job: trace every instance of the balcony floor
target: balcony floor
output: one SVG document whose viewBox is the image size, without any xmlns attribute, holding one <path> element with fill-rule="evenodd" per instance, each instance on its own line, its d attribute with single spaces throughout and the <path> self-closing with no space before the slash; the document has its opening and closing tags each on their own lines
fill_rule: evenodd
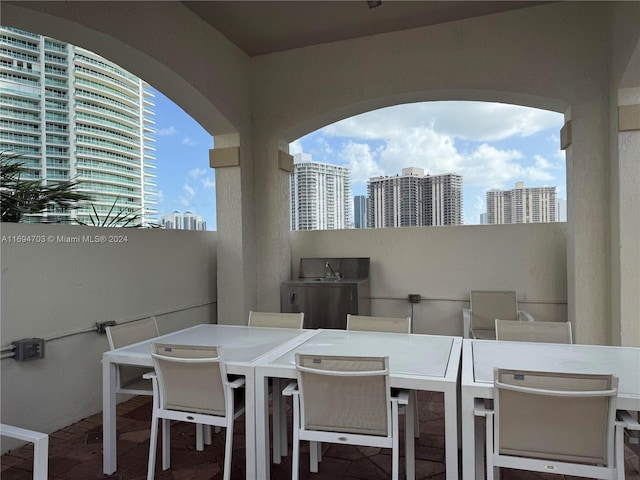
<svg viewBox="0 0 640 480">
<path fill-rule="evenodd" d="M 151 398 L 140 396 L 118 405 L 118 471 L 112 476 L 102 475 L 102 414 L 96 414 L 50 435 L 49 456 L 49 480 L 136 480 L 146 478 L 150 428 Z M 301 459 L 300 480 L 373 480 L 390 478 L 390 451 L 377 448 L 325 445 L 320 473 L 309 474 L 307 449 L 303 448 Z M 221 479 L 224 454 L 224 436 L 214 433 L 213 443 L 202 452 L 195 451 L 195 428 L 178 422 L 172 429 L 172 468 L 163 472 L 160 466 L 160 451 L 157 457 L 156 480 L 200 480 Z M 445 479 L 443 408 L 441 395 L 420 391 L 419 402 L 421 437 L 416 443 L 416 480 L 427 479 L 441 480 Z M 4 480 L 32 479 L 32 447 L 27 445 L 1 456 L 0 477 Z M 231 480 L 244 479 L 244 424 L 241 418 L 236 424 Z M 634 445 L 625 449 L 626 480 L 640 480 L 640 446 Z M 504 470 L 502 480 L 560 480 L 562 476 Z M 291 478 L 291 460 L 289 456 L 279 465 L 272 465 L 272 480 L 283 480 Z"/>
</svg>

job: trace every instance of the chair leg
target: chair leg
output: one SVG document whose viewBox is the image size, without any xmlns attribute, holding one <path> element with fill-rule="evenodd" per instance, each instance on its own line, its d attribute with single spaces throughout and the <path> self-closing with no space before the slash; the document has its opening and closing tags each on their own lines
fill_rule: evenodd
<svg viewBox="0 0 640 480">
<path fill-rule="evenodd" d="M 210 425 L 204 425 L 204 444 L 207 445 L 211 445 L 212 443 L 212 426 Z"/>
<path fill-rule="evenodd" d="M 486 476 L 487 480 L 494 480 L 494 476 L 500 477 L 499 468 L 494 466 L 493 458 L 494 450 L 494 437 L 493 433 L 494 427 L 494 419 L 493 414 L 487 414 L 485 418 L 486 441 Z"/>
<path fill-rule="evenodd" d="M 415 391 L 413 391 L 409 398 L 409 403 L 406 407 L 405 412 L 405 463 L 406 463 L 405 474 L 407 480 L 415 480 L 415 439 L 419 436 L 415 434 L 415 420 L 417 416 L 417 404 L 415 401 Z"/>
<path fill-rule="evenodd" d="M 319 446 L 320 442 L 314 441 L 310 441 L 309 449 L 310 451 L 310 472 L 314 473 L 318 473 L 319 453 Z"/>
<path fill-rule="evenodd" d="M 414 434 L 415 438 L 419 438 L 420 434 L 419 418 L 418 413 L 418 406 L 417 391 L 415 390 L 410 391 L 412 392 L 411 396 L 413 401 L 414 409 L 413 408 L 414 416 Z"/>
<path fill-rule="evenodd" d="M 158 429 L 158 419 L 154 413 L 152 416 L 150 443 L 149 453 L 148 466 L 147 480 L 153 480 L 155 475 L 155 465 L 157 445 Z"/>
<path fill-rule="evenodd" d="M 286 400 L 281 394 L 284 384 L 286 387 L 286 382 L 279 381 L 278 389 L 277 394 L 278 392 L 280 411 L 280 438 L 281 442 L 280 451 L 280 455 L 285 458 L 288 454 L 288 448 L 287 425 L 287 416 L 286 412 L 287 404 Z"/>
<path fill-rule="evenodd" d="M 204 426 L 201 424 L 195 424 L 196 434 L 196 450 L 199 451 L 203 451 L 204 449 L 204 435 L 203 430 Z"/>
<path fill-rule="evenodd" d="M 163 456 L 162 467 L 164 471 L 170 468 L 170 419 L 162 419 L 162 458 Z"/>
<path fill-rule="evenodd" d="M 298 397 L 294 395 L 293 400 L 293 435 L 292 468 L 292 480 L 298 480 L 299 476 L 299 463 L 300 449 L 299 428 L 300 424 L 299 415 L 299 402 Z"/>
<path fill-rule="evenodd" d="M 224 467 L 223 476 L 223 480 L 230 480 L 231 472 L 231 468 L 233 437 L 233 420 L 227 424 L 226 431 L 225 450 Z"/>
<path fill-rule="evenodd" d="M 282 455 L 281 452 L 281 446 L 282 444 L 281 439 L 282 431 L 280 427 L 281 423 L 281 417 L 282 409 L 279 407 L 282 402 L 280 382 L 278 378 L 271 378 L 271 385 L 272 414 L 273 426 L 273 443 L 272 447 L 273 455 L 273 462 L 276 464 L 280 464 Z"/>
</svg>

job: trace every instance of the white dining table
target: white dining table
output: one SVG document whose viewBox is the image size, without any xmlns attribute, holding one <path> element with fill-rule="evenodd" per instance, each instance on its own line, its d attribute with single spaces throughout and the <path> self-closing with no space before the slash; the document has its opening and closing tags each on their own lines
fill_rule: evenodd
<svg viewBox="0 0 640 480">
<path fill-rule="evenodd" d="M 640 348 L 630 347 L 495 341 L 465 339 L 463 345 L 461 406 L 463 471 L 462 475 L 464 479 L 484 479 L 484 459 L 482 429 L 474 416 L 474 407 L 475 399 L 493 399 L 493 368 L 532 370 L 551 372 L 612 374 L 619 377 L 617 408 L 640 412 Z"/>
<path fill-rule="evenodd" d="M 186 345 L 220 346 L 228 373 L 245 376 L 246 413 L 245 417 L 246 439 L 246 479 L 251 480 L 256 479 L 255 407 L 254 366 L 265 355 L 280 348 L 292 348 L 309 337 L 316 334 L 315 330 L 304 330 L 208 324 L 204 324 L 191 327 L 148 340 L 117 349 L 105 352 L 102 359 L 103 373 L 103 473 L 113 474 L 117 469 L 116 424 L 116 373 L 118 364 L 145 366 L 153 367 L 151 355 L 151 343 L 158 341 Z"/>
<path fill-rule="evenodd" d="M 445 409 L 446 479 L 454 480 L 458 479 L 458 433 L 457 402 L 458 379 L 461 357 L 462 337 L 444 336 L 319 329 L 316 334 L 292 347 L 281 347 L 264 356 L 255 364 L 256 398 L 257 475 L 259 479 L 268 480 L 270 474 L 268 382 L 269 377 L 296 379 L 295 354 L 300 352 L 333 355 L 388 356 L 390 365 L 390 385 L 397 388 L 443 392 Z M 415 472 L 407 471 L 407 479 L 412 480 Z"/>
</svg>

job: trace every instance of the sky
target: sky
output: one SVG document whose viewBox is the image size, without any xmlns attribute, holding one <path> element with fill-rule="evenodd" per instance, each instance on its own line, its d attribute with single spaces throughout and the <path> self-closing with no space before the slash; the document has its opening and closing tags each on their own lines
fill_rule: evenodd
<svg viewBox="0 0 640 480">
<path fill-rule="evenodd" d="M 369 177 L 400 174 L 403 167 L 420 167 L 430 174 L 458 173 L 463 176 L 463 214 L 466 224 L 480 224 L 480 214 L 486 212 L 486 191 L 493 188 L 512 189 L 519 180 L 527 186 L 556 186 L 559 200 L 566 198 L 565 157 L 560 148 L 559 132 L 563 124 L 563 114 L 513 105 L 483 102 L 442 101 L 407 104 L 385 108 L 355 116 L 327 126 L 290 143 L 290 154 L 304 152 L 312 155 L 313 161 L 347 166 L 351 169 L 352 195 L 366 195 L 366 184 Z M 209 230 L 215 230 L 215 172 L 208 167 L 208 150 L 213 147 L 213 139 L 196 122 L 160 93 L 156 92 L 156 148 L 159 217 L 175 210 L 182 212 L 188 211 L 203 216 Z"/>
</svg>

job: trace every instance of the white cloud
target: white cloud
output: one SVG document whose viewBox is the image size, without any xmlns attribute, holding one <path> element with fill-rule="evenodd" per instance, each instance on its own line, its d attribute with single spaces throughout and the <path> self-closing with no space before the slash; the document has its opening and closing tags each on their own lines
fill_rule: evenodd
<svg viewBox="0 0 640 480">
<path fill-rule="evenodd" d="M 204 188 L 212 189 L 215 188 L 215 180 L 208 177 L 204 177 L 202 180 L 202 185 L 203 183 Z"/>
<path fill-rule="evenodd" d="M 412 128 L 429 128 L 438 133 L 461 139 L 475 141 L 496 141 L 515 136 L 529 136 L 552 127 L 561 128 L 563 120 L 563 115 L 553 112 L 514 105 L 484 102 L 428 102 L 407 104 L 384 108 L 349 118 L 325 127 L 321 131 L 326 135 L 332 137 L 347 137 L 367 139 L 381 139 L 386 140 L 403 136 Z"/>
<path fill-rule="evenodd" d="M 207 170 L 203 168 L 195 168 L 191 170 L 189 170 L 188 174 L 192 177 L 197 179 L 197 178 L 202 176 L 206 174 L 207 172 Z"/>
<path fill-rule="evenodd" d="M 178 132 L 177 131 L 173 126 L 169 126 L 171 127 L 161 128 L 156 130 L 156 136 L 169 136 L 173 135 Z"/>
<path fill-rule="evenodd" d="M 352 182 L 367 182 L 370 177 L 383 175 L 383 172 L 375 160 L 370 145 L 363 143 L 348 142 L 339 153 L 339 157 L 345 161 L 351 170 L 351 176 Z"/>
<path fill-rule="evenodd" d="M 197 142 L 193 139 L 189 137 L 184 137 L 182 140 L 182 144 L 188 146 L 193 146 L 197 145 Z"/>
<path fill-rule="evenodd" d="M 300 139 L 298 139 L 293 142 L 289 144 L 289 154 L 292 155 L 298 154 L 303 152 L 303 148 Z"/>
<path fill-rule="evenodd" d="M 164 202 L 165 196 L 164 198 L 164 193 L 162 190 L 158 190 L 157 193 L 157 199 L 158 203 L 160 203 Z"/>
</svg>

